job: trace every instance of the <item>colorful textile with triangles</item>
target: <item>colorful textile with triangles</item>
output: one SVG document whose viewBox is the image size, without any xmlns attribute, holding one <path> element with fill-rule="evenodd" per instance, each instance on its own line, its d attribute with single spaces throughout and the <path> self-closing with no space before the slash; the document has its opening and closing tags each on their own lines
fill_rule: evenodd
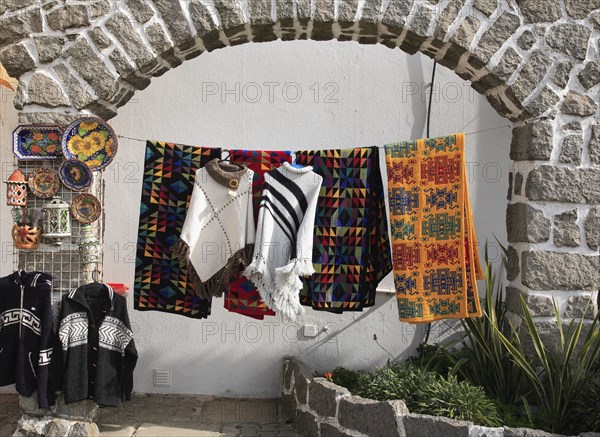
<svg viewBox="0 0 600 437">
<path fill-rule="evenodd" d="M 483 275 L 480 263 L 465 171 L 464 148 L 464 134 L 446 136 L 385 145 L 393 251 L 394 277 L 400 320 L 412 323 L 429 322 L 439 319 L 477 317 L 481 316 L 476 278 L 482 279 Z"/>
<path fill-rule="evenodd" d="M 379 160 L 379 151 L 377 147 L 367 148 L 306 151 L 296 152 L 296 163 L 305 166 L 313 166 L 314 172 L 323 177 L 316 215 L 313 254 L 313 262 L 316 273 L 311 278 L 304 278 L 304 289 L 301 295 L 302 305 L 312 306 L 316 310 L 324 310 L 333 312 L 358 311 L 374 305 L 377 284 L 392 270 L 388 225 Z"/>
<path fill-rule="evenodd" d="M 179 239 L 193 188 L 195 172 L 211 160 L 221 156 L 221 149 L 180 145 L 169 143 L 147 141 L 146 150 L 141 202 L 134 288 L 134 308 L 141 311 L 154 310 L 178 314 L 193 318 L 206 318 L 210 313 L 212 302 L 198 298 L 188 278 L 186 267 L 180 264 L 170 249 Z"/>
<path fill-rule="evenodd" d="M 230 150 L 229 151 L 231 162 L 237 162 L 246 164 L 250 169 L 254 171 L 253 186 L 253 203 L 255 223 L 258 223 L 258 213 L 264 185 L 264 173 L 273 169 L 280 167 L 285 162 L 291 162 L 292 159 L 291 152 L 285 151 Z M 261 299 L 258 291 L 252 282 L 243 276 L 237 275 L 231 279 L 228 293 L 225 295 L 224 306 L 228 311 L 239 313 L 254 318 L 262 320 L 265 316 L 274 316 L 275 314 L 272 310 L 267 307 Z"/>
</svg>

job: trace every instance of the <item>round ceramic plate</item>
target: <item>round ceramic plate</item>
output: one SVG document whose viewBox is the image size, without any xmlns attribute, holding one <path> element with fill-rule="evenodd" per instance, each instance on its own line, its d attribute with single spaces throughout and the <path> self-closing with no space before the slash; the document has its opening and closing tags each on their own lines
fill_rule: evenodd
<svg viewBox="0 0 600 437">
<path fill-rule="evenodd" d="M 93 180 L 93 174 L 86 164 L 76 159 L 69 159 L 62 163 L 58 171 L 60 179 L 65 186 L 70 189 L 76 191 L 83 191 L 90 187 Z"/>
<path fill-rule="evenodd" d="M 37 168 L 28 175 L 28 185 L 35 196 L 46 199 L 53 197 L 59 191 L 60 185 L 60 180 L 58 175 L 54 170 L 47 168 Z"/>
<path fill-rule="evenodd" d="M 77 159 L 83 162 L 93 171 L 101 170 L 107 166 L 114 158 L 116 154 L 118 145 L 117 138 L 113 130 L 106 122 L 99 118 L 93 117 L 85 117 L 77 120 L 70 124 L 65 130 L 61 142 L 63 154 L 66 159 Z"/>
<path fill-rule="evenodd" d="M 70 209 L 72 214 L 75 219 L 84 224 L 89 224 L 95 221 L 100 217 L 102 209 L 100 201 L 93 195 L 89 193 L 83 193 L 76 196 L 72 201 Z"/>
</svg>

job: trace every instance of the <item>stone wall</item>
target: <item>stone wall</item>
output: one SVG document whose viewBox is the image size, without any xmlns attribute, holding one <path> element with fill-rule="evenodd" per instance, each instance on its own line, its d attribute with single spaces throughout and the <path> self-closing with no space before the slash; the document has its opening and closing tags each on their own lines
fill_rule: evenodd
<svg viewBox="0 0 600 437">
<path fill-rule="evenodd" d="M 562 312 L 574 315 L 581 313 L 583 304 L 600 288 L 600 126 L 597 122 L 600 73 L 599 47 L 600 7 L 598 0 L 272 0 L 188 0 L 176 2 L 165 0 L 97 0 L 75 3 L 58 0 L 5 0 L 0 3 L 0 61 L 20 83 L 14 103 L 20 111 L 20 122 L 67 122 L 80 113 L 93 114 L 109 119 L 154 78 L 203 53 L 227 46 L 253 42 L 300 39 L 355 41 L 365 44 L 380 44 L 412 53 L 421 52 L 454 71 L 485 96 L 498 113 L 514 122 L 510 155 L 514 162 L 506 216 L 509 242 L 509 302 L 518 302 L 518 296 L 524 295 L 538 316 L 548 316 L 552 297 L 557 298 Z"/>
<path fill-rule="evenodd" d="M 441 436 L 449 437 L 549 437 L 558 435 L 532 429 L 500 427 L 494 428 L 475 425 L 471 422 L 455 420 L 442 417 L 414 414 L 410 413 L 402 400 L 380 402 L 351 395 L 348 390 L 321 377 L 313 376 L 314 372 L 301 362 L 293 358 L 285 358 L 283 365 L 283 377 L 282 396 L 283 414 L 286 421 L 295 423 L 298 431 L 304 435 L 312 437 L 405 437 Z M 579 437 L 590 437 L 596 433 L 584 433 Z"/>
</svg>

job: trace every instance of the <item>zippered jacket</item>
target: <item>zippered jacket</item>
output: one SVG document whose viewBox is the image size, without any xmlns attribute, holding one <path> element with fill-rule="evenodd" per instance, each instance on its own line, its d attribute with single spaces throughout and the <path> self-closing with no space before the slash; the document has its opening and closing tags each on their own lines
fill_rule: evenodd
<svg viewBox="0 0 600 437">
<path fill-rule="evenodd" d="M 49 368 L 52 353 L 53 326 L 51 296 L 52 276 L 41 272 L 28 272 L 21 270 L 0 279 L 0 386 L 16 383 L 17 392 L 29 398 L 36 388 L 38 392 L 38 404 L 40 408 L 46 408 L 54 403 L 54 399 L 49 390 Z"/>
</svg>

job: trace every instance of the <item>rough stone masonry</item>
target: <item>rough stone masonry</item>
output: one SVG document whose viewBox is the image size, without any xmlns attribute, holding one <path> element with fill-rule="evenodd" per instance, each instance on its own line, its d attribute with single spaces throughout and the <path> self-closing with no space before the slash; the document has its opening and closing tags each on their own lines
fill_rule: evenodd
<svg viewBox="0 0 600 437">
<path fill-rule="evenodd" d="M 453 70 L 481 93 L 500 114 L 514 123 L 510 155 L 513 161 L 507 207 L 498 204 L 498 211 L 506 210 L 509 249 L 509 301 L 516 302 L 521 294 L 540 312 L 556 297 L 562 309 L 569 305 L 570 314 L 577 314 L 600 286 L 599 244 L 600 188 L 600 126 L 597 121 L 600 84 L 600 2 L 596 0 L 388 0 L 264 0 L 214 0 L 214 5 L 198 0 L 176 2 L 167 0 L 93 0 L 76 4 L 62 0 L 4 0 L 0 2 L 0 61 L 20 84 L 14 100 L 21 122 L 66 123 L 80 114 L 93 114 L 109 120 L 138 91 L 148 86 L 152 78 L 161 75 L 189 59 L 224 46 L 255 42 L 300 39 L 354 41 L 366 44 L 380 44 L 412 53 L 421 52 Z"/>
</svg>

